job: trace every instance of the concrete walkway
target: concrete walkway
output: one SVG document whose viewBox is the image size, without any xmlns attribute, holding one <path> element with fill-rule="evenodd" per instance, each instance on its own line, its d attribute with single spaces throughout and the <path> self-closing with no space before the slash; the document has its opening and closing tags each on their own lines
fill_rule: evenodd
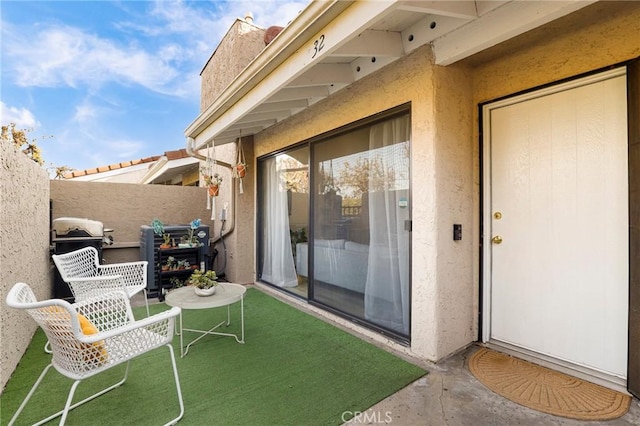
<svg viewBox="0 0 640 426">
<path fill-rule="evenodd" d="M 426 366 L 429 374 L 372 407 L 366 412 L 348 422 L 349 425 L 377 425 L 388 424 L 398 426 L 432 426 L 530 425 L 587 425 L 591 426 L 600 425 L 615 426 L 640 425 L 640 407 L 638 399 L 633 398 L 628 414 L 618 419 L 602 422 L 573 420 L 546 414 L 519 405 L 489 390 L 474 377 L 466 367 L 467 359 L 478 347 L 473 346 L 439 364 Z"/>
</svg>

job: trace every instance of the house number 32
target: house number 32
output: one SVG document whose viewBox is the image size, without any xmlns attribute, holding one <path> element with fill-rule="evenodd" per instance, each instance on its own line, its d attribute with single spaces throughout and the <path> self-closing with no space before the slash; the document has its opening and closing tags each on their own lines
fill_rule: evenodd
<svg viewBox="0 0 640 426">
<path fill-rule="evenodd" d="M 313 46 L 313 52 L 312 59 L 316 57 L 316 56 L 324 47 L 324 40 L 325 36 L 323 35 L 322 34 L 319 38 L 314 41 Z"/>
</svg>

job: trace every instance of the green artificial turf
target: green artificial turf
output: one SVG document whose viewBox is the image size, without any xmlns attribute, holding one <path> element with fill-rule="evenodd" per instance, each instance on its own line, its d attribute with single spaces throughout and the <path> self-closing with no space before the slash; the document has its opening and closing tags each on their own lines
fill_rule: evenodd
<svg viewBox="0 0 640 426">
<path fill-rule="evenodd" d="M 180 359 L 179 336 L 173 341 L 185 406 L 185 414 L 179 425 L 339 425 L 355 412 L 361 412 L 425 374 L 424 370 L 341 330 L 255 289 L 248 289 L 244 303 L 246 344 L 238 344 L 233 337 L 207 336 L 192 346 L 184 358 Z M 164 346 L 132 361 L 128 380 L 124 385 L 70 412 L 66 422 L 70 425 L 142 425 L 163 424 L 178 414 L 178 406 L 168 350 Z M 46 339 L 39 329 L 0 398 L 0 424 L 7 423 L 50 358 L 43 350 Z M 72 382 L 52 369 L 15 424 L 30 424 L 62 408 Z M 183 311 L 184 327 L 206 330 L 226 318 L 226 308 Z M 79 384 L 74 402 L 109 383 L 116 382 L 124 372 L 124 367 L 120 366 Z M 240 304 L 234 304 L 231 309 L 231 324 L 224 332 L 240 333 Z M 167 309 L 165 304 L 151 305 L 152 313 Z M 144 308 L 136 308 L 136 317 L 141 316 Z M 191 340 L 195 335 L 186 332 L 185 339 Z M 50 423 L 57 425 L 59 417 Z"/>
</svg>

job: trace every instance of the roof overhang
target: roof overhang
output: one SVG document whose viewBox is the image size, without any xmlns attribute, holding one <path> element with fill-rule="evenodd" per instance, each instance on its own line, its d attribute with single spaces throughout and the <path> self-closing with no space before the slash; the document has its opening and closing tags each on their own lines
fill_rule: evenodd
<svg viewBox="0 0 640 426">
<path fill-rule="evenodd" d="M 209 144 L 220 145 L 235 141 L 238 137 L 252 135 L 297 113 L 426 44 L 432 44 L 436 64 L 446 66 L 537 27 L 571 13 L 598 0 L 523 1 L 512 0 L 494 1 L 425 1 L 379 0 L 375 1 L 313 1 L 238 75 L 219 97 L 190 124 L 185 131 L 188 152 L 194 152 Z"/>
<path fill-rule="evenodd" d="M 199 165 L 199 160 L 191 157 L 179 158 L 180 159 L 169 160 L 167 156 L 162 156 L 157 162 L 150 167 L 145 175 L 140 179 L 138 183 L 145 184 L 151 184 L 160 181 L 164 182 L 171 181 L 175 178 L 179 178 L 184 174 L 192 170 Z"/>
</svg>

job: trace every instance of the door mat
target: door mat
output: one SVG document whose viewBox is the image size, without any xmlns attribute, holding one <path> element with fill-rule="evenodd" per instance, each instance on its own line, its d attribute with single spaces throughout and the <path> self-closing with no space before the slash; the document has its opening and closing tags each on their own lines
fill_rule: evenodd
<svg viewBox="0 0 640 426">
<path fill-rule="evenodd" d="M 468 367 L 472 374 L 482 383 L 492 391 L 512 401 L 529 408 L 553 415 L 582 420 L 609 420 L 623 416 L 629 409 L 631 397 L 621 393 L 511 356 L 484 348 L 480 348 L 469 358 Z"/>
</svg>

